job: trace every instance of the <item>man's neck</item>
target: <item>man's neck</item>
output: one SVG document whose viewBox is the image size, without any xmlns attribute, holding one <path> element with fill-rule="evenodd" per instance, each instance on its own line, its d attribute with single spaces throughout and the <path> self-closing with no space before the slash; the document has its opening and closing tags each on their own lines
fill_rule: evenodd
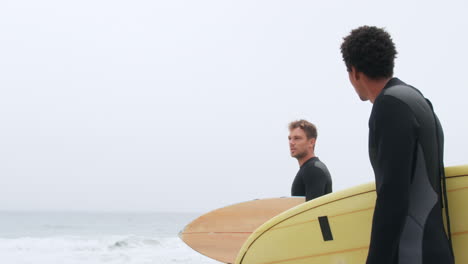
<svg viewBox="0 0 468 264">
<path fill-rule="evenodd" d="M 368 92 L 368 97 L 370 102 L 373 104 L 378 95 L 380 94 L 385 86 L 391 78 L 387 78 L 375 80 L 367 78 L 366 79 L 366 84 Z"/>
<path fill-rule="evenodd" d="M 300 159 L 298 159 L 299 166 L 301 167 L 304 163 L 310 159 L 315 157 L 315 154 L 313 153 L 310 154 Z"/>
</svg>

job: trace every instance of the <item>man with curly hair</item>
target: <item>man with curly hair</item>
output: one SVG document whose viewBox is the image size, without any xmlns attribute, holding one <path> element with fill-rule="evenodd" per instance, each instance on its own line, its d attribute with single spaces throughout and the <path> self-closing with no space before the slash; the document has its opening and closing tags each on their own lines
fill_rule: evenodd
<svg viewBox="0 0 468 264">
<path fill-rule="evenodd" d="M 341 47 L 342 56 L 348 72 L 350 81 L 361 100 L 374 103 L 369 121 L 369 156 L 375 174 L 377 198 L 373 218 L 370 245 L 366 264 L 454 264 L 453 254 L 450 241 L 447 237 L 444 227 L 442 213 L 442 201 L 446 201 L 444 194 L 443 135 L 442 128 L 430 102 L 424 97 L 420 91 L 398 79 L 393 77 L 394 60 L 397 52 L 391 36 L 383 29 L 371 26 L 363 26 L 353 30 L 345 37 Z"/>
<path fill-rule="evenodd" d="M 288 138 L 291 156 L 297 159 L 299 164 L 300 168 L 295 177 L 291 189 L 291 196 L 305 196 L 305 200 L 308 201 L 321 196 L 332 192 L 332 180 L 328 168 L 315 154 L 315 147 L 317 136 L 317 130 L 315 125 L 305 120 L 299 120 L 289 123 L 289 134 Z"/>
</svg>

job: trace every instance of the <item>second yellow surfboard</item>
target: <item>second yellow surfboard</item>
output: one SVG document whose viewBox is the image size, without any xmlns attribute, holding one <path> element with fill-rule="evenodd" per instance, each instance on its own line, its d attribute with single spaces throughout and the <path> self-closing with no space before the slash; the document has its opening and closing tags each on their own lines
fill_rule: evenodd
<svg viewBox="0 0 468 264">
<path fill-rule="evenodd" d="M 236 264 L 360 264 L 365 263 L 369 246 L 372 217 L 375 204 L 375 185 L 370 183 L 327 195 L 295 207 L 273 218 L 258 228 L 247 240 L 242 247 L 236 259 Z M 468 200 L 468 165 L 446 168 L 448 195 L 454 251 L 457 263 L 468 263 L 468 211 L 465 204 Z"/>
</svg>

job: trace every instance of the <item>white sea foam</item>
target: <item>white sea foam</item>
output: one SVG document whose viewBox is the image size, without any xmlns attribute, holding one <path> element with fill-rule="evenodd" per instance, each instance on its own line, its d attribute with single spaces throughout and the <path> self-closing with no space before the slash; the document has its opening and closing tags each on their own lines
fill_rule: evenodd
<svg viewBox="0 0 468 264">
<path fill-rule="evenodd" d="M 168 213 L 78 213 L 56 212 L 52 213 L 42 212 L 0 212 L 0 263 L 11 264 L 176 264 L 219 264 L 219 262 L 208 258 L 194 251 L 177 237 L 177 233 L 196 216 L 192 214 Z"/>
<path fill-rule="evenodd" d="M 21 264 L 101 264 L 105 263 L 110 264 L 164 264 L 168 263 L 199 264 L 204 264 L 219 263 L 219 262 L 209 259 L 199 254 L 188 247 L 176 237 L 172 238 L 152 238 L 133 236 L 121 237 L 123 236 L 108 236 L 97 238 L 69 237 L 60 237 L 38 238 L 29 237 L 19 238 L 4 238 L 0 239 L 0 256 L 2 256 L 2 263 Z"/>
</svg>

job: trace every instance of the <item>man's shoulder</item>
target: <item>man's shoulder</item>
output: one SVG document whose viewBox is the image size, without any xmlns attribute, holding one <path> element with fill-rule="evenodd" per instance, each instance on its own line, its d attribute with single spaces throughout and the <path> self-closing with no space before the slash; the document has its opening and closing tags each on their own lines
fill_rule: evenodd
<svg viewBox="0 0 468 264">
<path fill-rule="evenodd" d="M 387 96 L 391 96 L 398 99 L 403 100 L 401 101 L 411 100 L 424 98 L 421 92 L 417 89 L 411 86 L 405 84 L 402 84 L 398 85 L 390 86 L 383 91 L 383 99 Z"/>
<path fill-rule="evenodd" d="M 373 107 L 376 112 L 390 112 L 393 114 L 398 113 L 409 118 L 409 116 L 420 117 L 432 114 L 432 107 L 428 101 L 420 91 L 412 86 L 402 83 L 404 84 L 399 84 L 388 87 L 386 87 L 382 93 L 382 96 L 379 96 L 375 102 Z"/>
<path fill-rule="evenodd" d="M 305 170 L 303 171 L 319 172 L 328 173 L 328 169 L 326 165 L 321 160 L 316 157 L 313 158 L 304 164 L 304 165 L 301 169 Z"/>
<path fill-rule="evenodd" d="M 387 84 L 384 88 L 381 94 L 376 99 L 375 104 L 379 104 L 385 101 L 392 100 L 396 100 L 409 105 L 419 101 L 425 104 L 426 100 L 423 94 L 419 90 L 412 86 L 405 83 L 397 78 L 392 78 Z"/>
</svg>

